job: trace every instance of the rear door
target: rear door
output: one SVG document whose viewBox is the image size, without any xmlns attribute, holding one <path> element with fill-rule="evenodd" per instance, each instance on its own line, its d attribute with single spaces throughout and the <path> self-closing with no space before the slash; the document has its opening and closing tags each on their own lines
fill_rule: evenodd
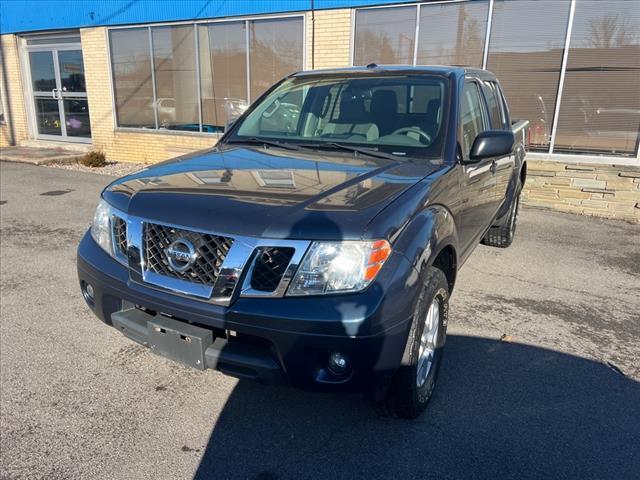
<svg viewBox="0 0 640 480">
<path fill-rule="evenodd" d="M 461 242 L 466 252 L 479 240 L 492 221 L 497 210 L 496 199 L 496 181 L 494 161 L 490 158 L 471 164 L 463 164 L 462 195 L 464 196 L 459 234 Z M 460 118 L 458 135 L 459 153 L 463 162 L 469 161 L 471 148 L 478 134 L 490 128 L 490 123 L 484 100 L 481 93 L 481 85 L 475 80 L 466 80 L 464 87 L 461 102 Z"/>
</svg>

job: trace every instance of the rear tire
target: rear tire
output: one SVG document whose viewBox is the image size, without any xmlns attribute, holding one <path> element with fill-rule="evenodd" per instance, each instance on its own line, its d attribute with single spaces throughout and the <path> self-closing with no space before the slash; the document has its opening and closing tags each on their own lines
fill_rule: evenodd
<svg viewBox="0 0 640 480">
<path fill-rule="evenodd" d="M 510 207 L 508 213 L 503 221 L 504 223 L 500 225 L 492 226 L 485 235 L 482 241 L 483 244 L 494 247 L 505 248 L 509 247 L 512 243 L 514 238 L 517 222 L 517 217 L 519 209 L 521 187 L 518 185 Z"/>
<path fill-rule="evenodd" d="M 374 402 L 374 406 L 381 415 L 411 419 L 416 418 L 425 408 L 432 395 L 440 366 L 446 337 L 449 293 L 447 279 L 442 271 L 434 267 L 429 267 L 424 276 L 424 285 L 419 295 L 403 357 L 402 364 L 391 380 L 390 385 L 381 399 Z"/>
</svg>

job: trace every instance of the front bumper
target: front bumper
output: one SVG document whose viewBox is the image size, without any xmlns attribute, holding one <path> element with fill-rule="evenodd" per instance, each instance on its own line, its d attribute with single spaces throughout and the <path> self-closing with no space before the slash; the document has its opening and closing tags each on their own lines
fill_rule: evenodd
<svg viewBox="0 0 640 480">
<path fill-rule="evenodd" d="M 365 291 L 359 294 L 318 297 L 236 298 L 228 308 L 130 281 L 128 268 L 117 262 L 99 247 L 87 233 L 78 247 L 77 269 L 81 286 L 91 285 L 94 297 L 86 302 L 102 321 L 117 328 L 131 339 L 150 347 L 149 333 L 157 322 L 167 322 L 178 330 L 196 328 L 195 341 L 211 332 L 211 343 L 204 339 L 202 368 L 213 368 L 233 376 L 254 379 L 266 384 L 286 384 L 307 389 L 353 391 L 364 390 L 392 375 L 400 365 L 407 338 L 417 290 L 417 273 L 402 255 L 392 255 L 374 283 Z M 327 367 L 329 354 L 337 351 L 346 356 L 351 362 L 351 371 L 345 376 L 334 376 Z M 184 356 L 173 356 L 176 360 L 185 361 Z"/>
</svg>

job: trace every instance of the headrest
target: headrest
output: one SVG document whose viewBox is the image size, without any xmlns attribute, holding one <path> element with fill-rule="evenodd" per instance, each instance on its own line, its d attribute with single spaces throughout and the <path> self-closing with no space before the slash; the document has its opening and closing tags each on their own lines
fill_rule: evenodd
<svg viewBox="0 0 640 480">
<path fill-rule="evenodd" d="M 397 114 L 397 94 L 392 90 L 378 90 L 373 94 L 371 106 L 371 113 L 375 115 L 386 115 L 390 114 L 394 115 Z"/>
<path fill-rule="evenodd" d="M 340 102 L 340 110 L 338 120 L 344 123 L 354 123 L 363 122 L 365 119 L 365 108 L 363 98 L 352 98 L 350 95 L 344 96 L 344 94 Z"/>
<path fill-rule="evenodd" d="M 438 120 L 440 113 L 441 100 L 436 98 L 429 101 L 427 105 L 427 109 L 426 112 L 429 120 Z"/>
</svg>

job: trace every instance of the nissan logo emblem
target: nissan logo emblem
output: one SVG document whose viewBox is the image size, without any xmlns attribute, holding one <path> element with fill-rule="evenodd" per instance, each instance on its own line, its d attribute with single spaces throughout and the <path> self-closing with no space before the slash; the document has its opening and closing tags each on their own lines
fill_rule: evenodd
<svg viewBox="0 0 640 480">
<path fill-rule="evenodd" d="M 170 267 L 177 272 L 182 273 L 191 267 L 197 258 L 197 253 L 195 248 L 189 240 L 183 238 L 173 241 L 164 251 Z"/>
</svg>

